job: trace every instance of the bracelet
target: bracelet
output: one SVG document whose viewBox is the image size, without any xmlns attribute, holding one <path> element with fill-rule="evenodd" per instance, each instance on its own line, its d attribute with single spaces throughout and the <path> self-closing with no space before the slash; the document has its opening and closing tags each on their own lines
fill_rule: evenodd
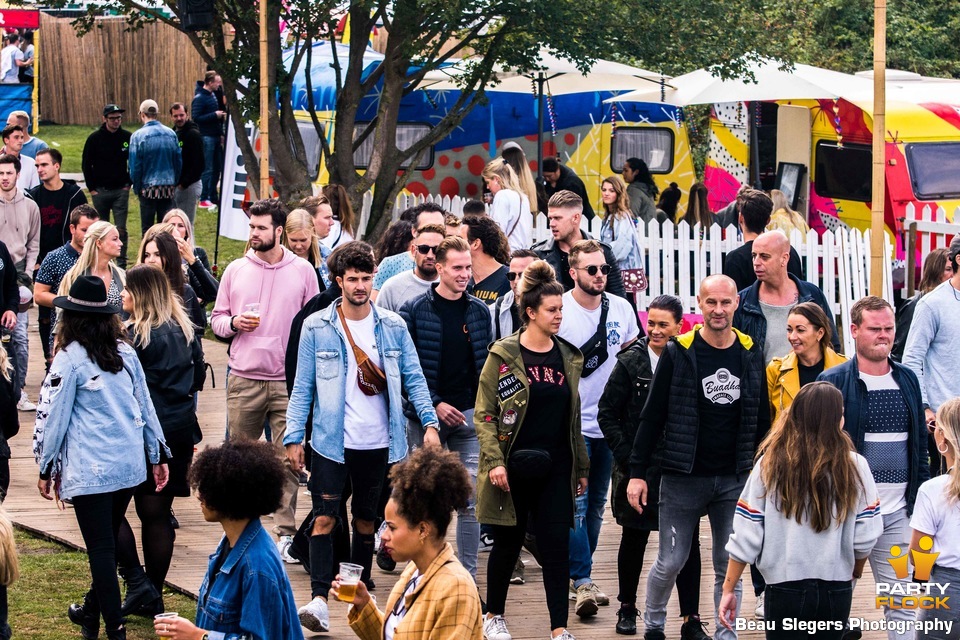
<svg viewBox="0 0 960 640">
<path fill-rule="evenodd" d="M 231 330 L 235 332 L 239 331 L 238 330 L 235 325 L 234 322 L 236 318 L 236 315 L 232 316 L 231 316 L 229 325 Z"/>
</svg>

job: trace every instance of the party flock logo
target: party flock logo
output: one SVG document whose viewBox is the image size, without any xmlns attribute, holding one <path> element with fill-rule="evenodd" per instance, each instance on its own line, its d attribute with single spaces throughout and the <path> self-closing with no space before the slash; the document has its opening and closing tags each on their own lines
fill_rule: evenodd
<svg viewBox="0 0 960 640">
<path fill-rule="evenodd" d="M 876 609 L 884 607 L 902 609 L 950 609 L 948 602 L 950 598 L 944 595 L 949 585 L 929 581 L 931 572 L 939 553 L 933 551 L 933 539 L 929 536 L 922 536 L 918 542 L 919 549 L 904 551 L 898 544 L 891 547 L 890 556 L 887 560 L 893 568 L 898 580 L 907 580 L 910 575 L 910 559 L 914 568 L 914 580 L 905 582 L 876 582 Z"/>
</svg>

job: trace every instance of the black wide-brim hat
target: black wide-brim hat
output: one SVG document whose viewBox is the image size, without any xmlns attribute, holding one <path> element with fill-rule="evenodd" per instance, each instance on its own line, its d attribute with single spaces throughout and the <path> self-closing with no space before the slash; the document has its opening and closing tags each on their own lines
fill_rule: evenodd
<svg viewBox="0 0 960 640">
<path fill-rule="evenodd" d="M 67 310 L 86 313 L 113 314 L 119 314 L 121 309 L 113 305 L 108 304 L 106 286 L 101 278 L 94 276 L 81 276 L 71 285 L 68 296 L 59 296 L 54 299 L 53 303 L 56 307 Z"/>
</svg>

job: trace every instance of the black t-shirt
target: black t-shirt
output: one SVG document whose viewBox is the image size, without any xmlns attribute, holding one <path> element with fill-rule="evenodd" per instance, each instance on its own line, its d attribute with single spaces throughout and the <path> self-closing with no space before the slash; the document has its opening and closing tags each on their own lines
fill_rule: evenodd
<svg viewBox="0 0 960 640">
<path fill-rule="evenodd" d="M 718 349 L 708 344 L 697 331 L 693 346 L 699 378 L 698 399 L 699 423 L 696 452 L 692 473 L 696 476 L 736 474 L 737 437 L 740 429 L 741 415 L 740 391 L 741 387 L 741 343 L 737 340 L 730 348 Z"/>
<path fill-rule="evenodd" d="M 557 276 L 565 291 L 571 291 L 574 287 L 574 281 L 570 274 L 569 259 L 569 254 L 563 251 L 559 251 L 560 257 L 560 268 Z"/>
<path fill-rule="evenodd" d="M 472 295 L 478 298 L 486 304 L 494 303 L 501 296 L 510 291 L 510 283 L 506 276 L 510 269 L 502 265 L 483 280 L 476 283 L 471 279 Z"/>
<path fill-rule="evenodd" d="M 751 252 L 753 240 L 746 242 L 740 247 L 728 253 L 723 262 L 723 274 L 729 276 L 736 282 L 737 290 L 741 291 L 756 282 L 757 278 L 753 269 Z M 791 246 L 787 271 L 801 280 L 805 280 L 802 264 L 798 253 Z"/>
<path fill-rule="evenodd" d="M 41 185 L 40 187 L 33 191 L 35 201 L 40 211 L 41 226 L 40 231 L 38 265 L 46 254 L 62 246 L 71 240 L 66 222 L 71 199 L 76 189 L 64 187 L 56 191 L 52 191 Z"/>
<path fill-rule="evenodd" d="M 571 460 L 572 456 L 570 449 L 568 427 L 569 421 L 570 389 L 567 383 L 562 355 L 558 346 L 555 344 L 549 352 L 541 353 L 530 351 L 521 345 L 521 353 L 530 386 L 530 395 L 523 425 L 519 430 L 512 446 L 513 450 L 534 448 L 548 450 L 555 463 Z"/>
<path fill-rule="evenodd" d="M 815 381 L 824 370 L 825 359 L 821 359 L 817 364 L 808 367 L 798 361 L 798 368 L 800 384 L 801 388 Z"/>
<path fill-rule="evenodd" d="M 442 329 L 442 351 L 439 364 L 437 394 L 446 402 L 461 411 L 475 407 L 476 374 L 473 351 L 465 321 L 467 302 L 466 295 L 456 300 L 448 300 L 435 293 L 434 304 L 440 317 Z"/>
</svg>

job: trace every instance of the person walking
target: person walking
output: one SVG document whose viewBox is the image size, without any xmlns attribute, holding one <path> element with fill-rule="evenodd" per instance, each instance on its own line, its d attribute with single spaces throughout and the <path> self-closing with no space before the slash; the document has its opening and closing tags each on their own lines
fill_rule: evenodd
<svg viewBox="0 0 960 640">
<path fill-rule="evenodd" d="M 218 192 L 220 169 L 217 163 L 222 158 L 220 145 L 223 134 L 223 123 L 226 119 L 227 113 L 220 107 L 216 94 L 222 85 L 221 76 L 215 71 L 206 71 L 203 81 L 197 81 L 197 85 L 191 105 L 191 112 L 202 137 L 203 161 L 203 170 L 201 178 L 200 208 L 212 209 L 220 203 Z"/>
<path fill-rule="evenodd" d="M 650 532 L 659 529 L 658 499 L 661 473 L 658 454 L 653 458 L 647 472 L 648 506 L 641 515 L 627 501 L 627 486 L 630 478 L 629 459 L 653 376 L 660 358 L 669 341 L 680 333 L 684 311 L 681 301 L 674 296 L 662 295 L 653 299 L 648 307 L 647 334 L 619 353 L 598 405 L 597 421 L 614 458 L 612 478 L 611 509 L 617 522 L 622 528 L 617 561 L 620 606 L 615 629 L 618 634 L 635 635 L 638 613 L 636 605 L 638 587 Z M 681 640 L 707 640 L 699 615 L 701 561 L 699 540 L 695 539 L 691 545 L 689 557 L 677 577 L 676 584 L 680 613 L 685 623 L 681 626 Z"/>
<path fill-rule="evenodd" d="M 207 323 L 206 313 L 199 301 L 196 293 L 186 279 L 182 265 L 182 260 L 178 243 L 170 232 L 149 230 L 144 237 L 138 252 L 137 264 L 145 264 L 155 267 L 165 274 L 172 290 L 180 299 L 183 309 L 188 315 L 195 329 L 202 334 L 206 327 Z"/>
<path fill-rule="evenodd" d="M 194 394 L 202 389 L 206 370 L 199 336 L 162 270 L 146 265 L 137 265 L 128 271 L 123 295 L 123 311 L 130 315 L 126 323 L 128 336 L 143 367 L 147 386 L 168 447 L 172 454 L 169 459 L 169 481 L 159 492 L 150 478 L 136 488 L 133 499 L 141 526 L 141 542 L 146 570 L 141 566 L 133 530 L 125 517 L 121 522 L 117 542 L 120 573 L 128 585 L 121 613 L 152 616 L 163 611 L 162 591 L 172 557 L 176 535 L 170 516 L 174 497 L 189 497 L 190 491 L 187 476 L 199 430 Z"/>
<path fill-rule="evenodd" d="M 528 519 L 532 518 L 540 556 L 552 638 L 572 640 L 574 636 L 567 630 L 570 531 L 575 510 L 575 497 L 586 491 L 590 465 L 580 428 L 579 380 L 584 360 L 575 346 L 557 336 L 562 319 L 563 289 L 549 264 L 539 259 L 526 268 L 519 289 L 523 329 L 492 344 L 480 377 L 474 421 L 481 448 L 477 492 L 477 515 L 481 523 L 492 525 L 494 542 L 487 565 L 487 614 L 482 624 L 485 640 L 512 640 L 504 617 L 510 580 L 524 540 Z"/>
<path fill-rule="evenodd" d="M 104 282 L 95 276 L 81 276 L 71 285 L 68 296 L 58 296 L 53 303 L 62 310 L 58 335 L 58 350 L 42 388 L 34 435 L 34 452 L 40 468 L 39 491 L 43 499 L 71 501 L 88 555 L 93 584 L 82 605 L 71 605 L 67 615 L 81 627 L 83 638 L 97 638 L 102 614 L 108 640 L 125 640 L 126 632 L 121 611 L 120 587 L 117 580 L 116 543 L 119 527 L 135 488 L 146 481 L 150 464 L 155 491 L 161 491 L 167 485 L 169 451 L 147 387 L 145 374 L 133 347 L 126 343 L 118 315 L 120 308 L 109 303 Z"/>
<path fill-rule="evenodd" d="M 810 637 L 808 629 L 791 628 L 787 623 L 793 619 L 817 624 L 817 639 L 841 640 L 850 615 L 854 580 L 861 578 L 865 562 L 883 532 L 879 495 L 866 459 L 857 453 L 849 436 L 843 430 L 843 398 L 836 388 L 825 382 L 814 382 L 804 387 L 761 444 L 757 460 L 737 504 L 732 533 L 725 547 L 730 556 L 719 613 L 720 622 L 727 630 L 733 630 L 738 603 L 734 588 L 747 564 L 756 564 L 765 578 L 766 640 L 803 640 Z"/>
<path fill-rule="evenodd" d="M 632 294 L 645 290 L 647 285 L 647 281 L 644 269 L 644 255 L 637 236 L 637 219 L 631 209 L 626 186 L 619 176 L 613 175 L 605 179 L 601 185 L 601 197 L 604 215 L 599 236 L 601 241 L 610 246 L 617 261 L 626 292 Z"/>
<path fill-rule="evenodd" d="M 361 580 L 351 601 L 345 597 L 344 583 L 339 579 L 333 583 L 334 595 L 352 603 L 348 613 L 348 622 L 358 637 L 364 640 L 379 640 L 385 637 L 395 640 L 429 640 L 435 638 L 454 640 L 481 640 L 481 605 L 473 579 L 454 555 L 452 547 L 444 539 L 453 511 L 465 509 L 474 485 L 456 453 L 423 447 L 392 468 L 390 478 L 393 489 L 385 511 L 387 527 L 382 536 L 382 543 L 395 561 L 408 563 L 380 611 Z"/>
<path fill-rule="evenodd" d="M 397 313 L 407 302 L 416 298 L 428 291 L 438 278 L 436 262 L 436 253 L 444 237 L 444 226 L 431 224 L 418 229 L 415 239 L 410 245 L 409 252 L 413 259 L 413 268 L 405 272 L 396 275 L 385 282 L 376 299 L 376 306 Z"/>
<path fill-rule="evenodd" d="M 932 291 L 943 282 L 951 279 L 954 274 L 953 267 L 949 261 L 949 248 L 940 248 L 932 251 L 924 258 L 920 281 L 915 294 L 903 302 L 896 311 L 896 336 L 891 354 L 894 360 L 901 362 L 917 304 L 924 295 Z"/>
<path fill-rule="evenodd" d="M 491 313 L 493 325 L 493 339 L 498 340 L 519 330 L 522 325 L 519 308 L 519 297 L 517 288 L 522 280 L 524 269 L 539 257 L 532 250 L 521 249 L 511 253 L 506 276 L 510 286 L 510 290 L 497 298 L 493 304 L 488 305 Z"/>
<path fill-rule="evenodd" d="M 657 209 L 655 204 L 659 190 L 651 174 L 647 164 L 641 158 L 631 157 L 625 161 L 622 170 L 622 178 L 628 186 L 627 191 L 628 202 L 634 219 L 644 223 L 649 223 L 657 219 Z"/>
<path fill-rule="evenodd" d="M 115 104 L 107 104 L 103 109 L 102 116 L 103 124 L 86 139 L 82 154 L 82 169 L 85 183 L 90 194 L 93 205 L 103 221 L 110 222 L 110 215 L 112 211 L 119 233 L 123 251 L 116 263 L 121 268 L 126 268 L 126 249 L 128 242 L 127 221 L 131 180 L 128 171 L 128 161 L 131 132 L 121 127 L 124 110 Z"/>
<path fill-rule="evenodd" d="M 509 271 L 506 265 L 510 259 L 510 248 L 506 237 L 497 223 L 487 215 L 470 214 L 464 216 L 458 230 L 460 235 L 468 244 L 471 256 L 472 274 L 470 281 L 470 292 L 489 306 L 511 289 L 507 275 Z"/>
<path fill-rule="evenodd" d="M 496 158 L 486 165 L 482 175 L 487 187 L 493 195 L 493 201 L 490 207 L 489 215 L 500 227 L 507 239 L 511 250 L 529 248 L 532 242 L 533 220 L 531 209 L 532 204 L 520 185 L 516 173 L 502 158 Z"/>
<path fill-rule="evenodd" d="M 713 537 L 714 603 L 719 606 L 728 557 L 724 547 L 732 529 L 736 503 L 753 462 L 756 445 L 768 431 L 770 418 L 761 347 L 732 326 L 738 300 L 733 279 L 719 274 L 708 277 L 701 283 L 697 299 L 705 323 L 671 341 L 662 353 L 650 387 L 630 459 L 630 476 L 626 497 L 633 508 L 642 514 L 650 500 L 646 478 L 652 457 L 661 445 L 660 531 L 669 531 L 676 544 L 661 544 L 647 582 L 645 624 L 645 640 L 663 640 L 667 601 L 680 570 L 684 567 L 703 512 L 707 512 Z M 735 638 L 735 634 L 719 627 L 715 637 L 719 640 Z"/>
</svg>

